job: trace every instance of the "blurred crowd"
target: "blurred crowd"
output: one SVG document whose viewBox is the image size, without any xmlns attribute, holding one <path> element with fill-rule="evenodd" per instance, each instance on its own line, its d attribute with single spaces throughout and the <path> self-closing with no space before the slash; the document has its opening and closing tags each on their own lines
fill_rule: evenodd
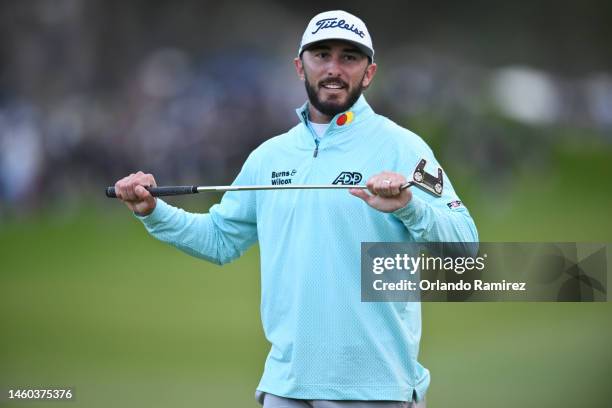
<svg viewBox="0 0 612 408">
<path fill-rule="evenodd" d="M 0 209 L 36 209 L 41 196 L 65 199 L 77 198 L 85 192 L 97 192 L 120 177 L 140 169 L 156 174 L 159 184 L 217 184 L 230 183 L 248 153 L 260 143 L 297 123 L 294 110 L 305 101 L 305 93 L 291 66 L 298 38 L 308 16 L 289 15 L 280 7 L 268 9 L 268 18 L 278 22 L 276 32 L 267 32 L 265 20 L 251 29 L 266 31 L 255 40 L 247 29 L 226 35 L 233 27 L 252 23 L 252 17 L 224 26 L 227 10 L 221 8 L 203 40 L 186 41 L 199 33 L 197 25 L 187 12 L 165 17 L 161 5 L 153 17 L 145 3 L 127 8 L 116 2 L 67 0 L 59 1 L 8 2 L 1 6 L 0 79 Z M 366 96 L 375 109 L 419 133 L 439 149 L 436 153 L 444 160 L 469 161 L 474 170 L 504 172 L 514 161 L 525 159 L 533 149 L 544 149 L 558 137 L 582 137 L 583 133 L 612 144 L 612 73 L 601 69 L 569 76 L 521 63 L 492 66 L 435 51 L 422 44 L 398 43 L 377 47 L 378 76 Z M 148 27 L 150 21 L 166 21 L 164 26 Z"/>
</svg>

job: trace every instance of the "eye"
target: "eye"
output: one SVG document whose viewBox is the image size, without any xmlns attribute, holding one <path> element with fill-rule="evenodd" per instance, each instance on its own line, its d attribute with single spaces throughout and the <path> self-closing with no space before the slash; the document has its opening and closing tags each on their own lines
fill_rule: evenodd
<svg viewBox="0 0 612 408">
<path fill-rule="evenodd" d="M 357 57 L 355 55 L 351 54 L 345 54 L 344 57 L 345 60 L 350 61 L 356 61 L 357 59 Z"/>
<path fill-rule="evenodd" d="M 329 53 L 326 51 L 321 51 L 314 54 L 319 58 L 325 58 L 329 56 Z"/>
</svg>

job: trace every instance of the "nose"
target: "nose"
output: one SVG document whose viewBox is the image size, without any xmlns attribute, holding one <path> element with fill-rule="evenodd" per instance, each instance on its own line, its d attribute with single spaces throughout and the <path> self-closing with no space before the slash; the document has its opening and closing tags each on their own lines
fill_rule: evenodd
<svg viewBox="0 0 612 408">
<path fill-rule="evenodd" d="M 326 72 L 328 77 L 340 77 L 342 73 L 340 57 L 338 56 L 334 56 L 328 60 L 325 69 L 326 67 Z"/>
</svg>

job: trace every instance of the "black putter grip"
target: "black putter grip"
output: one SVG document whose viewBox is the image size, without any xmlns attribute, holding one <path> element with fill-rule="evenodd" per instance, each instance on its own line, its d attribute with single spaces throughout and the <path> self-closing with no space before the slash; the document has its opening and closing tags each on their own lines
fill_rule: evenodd
<svg viewBox="0 0 612 408">
<path fill-rule="evenodd" d="M 171 196 L 178 195 L 193 194 L 198 193 L 197 186 L 166 186 L 164 187 L 155 187 L 147 188 L 151 195 L 155 197 L 164 196 Z M 116 198 L 115 187 L 106 187 L 106 196 L 110 198 Z"/>
</svg>

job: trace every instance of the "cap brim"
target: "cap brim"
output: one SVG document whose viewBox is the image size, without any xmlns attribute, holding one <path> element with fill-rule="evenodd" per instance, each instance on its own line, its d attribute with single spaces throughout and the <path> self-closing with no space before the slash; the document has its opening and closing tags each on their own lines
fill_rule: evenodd
<svg viewBox="0 0 612 408">
<path fill-rule="evenodd" d="M 306 44 L 302 44 L 302 46 L 299 51 L 299 57 L 305 51 L 317 44 L 327 41 L 343 41 L 351 44 L 358 48 L 362 53 L 371 59 L 373 59 L 373 51 L 367 47 L 360 43 L 344 38 L 327 38 L 315 41 Z"/>
</svg>

